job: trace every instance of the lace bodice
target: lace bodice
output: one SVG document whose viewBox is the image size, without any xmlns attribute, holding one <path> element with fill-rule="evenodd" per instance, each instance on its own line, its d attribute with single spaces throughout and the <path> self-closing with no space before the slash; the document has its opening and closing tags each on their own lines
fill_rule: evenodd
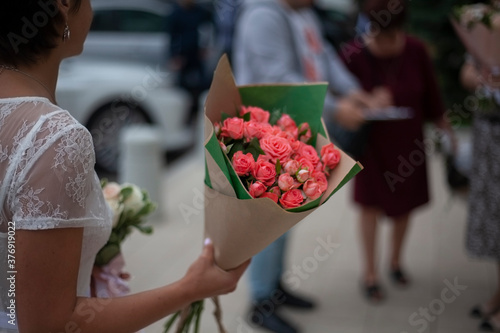
<svg viewBox="0 0 500 333">
<path fill-rule="evenodd" d="M 9 222 L 14 222 L 17 230 L 44 230 L 48 229 L 84 227 L 84 235 L 78 282 L 78 296 L 90 296 L 90 277 L 95 255 L 108 239 L 111 228 L 111 213 L 103 197 L 99 180 L 94 170 L 95 157 L 90 133 L 67 112 L 52 104 L 45 98 L 23 98 L 0 99 L 0 208 L 0 314 L 8 312 L 7 307 L 9 303 L 7 279 L 7 254 Z M 5 315 L 0 317 L 0 332 L 17 332 L 3 330 Z"/>
</svg>

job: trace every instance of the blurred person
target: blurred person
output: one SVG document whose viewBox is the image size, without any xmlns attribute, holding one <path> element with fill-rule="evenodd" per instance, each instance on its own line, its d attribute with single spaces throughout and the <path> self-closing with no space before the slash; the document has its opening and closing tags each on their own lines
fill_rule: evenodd
<svg viewBox="0 0 500 333">
<path fill-rule="evenodd" d="M 485 331 L 500 332 L 500 205 L 498 205 L 500 193 L 500 76 L 492 74 L 488 69 L 482 68 L 469 58 L 462 68 L 461 75 L 462 84 L 470 90 L 480 92 L 485 88 L 496 93 L 496 101 L 491 110 L 479 110 L 474 113 L 473 130 L 473 146 L 472 171 L 470 175 L 469 202 L 469 209 L 466 240 L 466 247 L 470 255 L 476 258 L 490 259 L 496 262 L 497 268 L 497 290 L 489 299 L 474 307 L 471 312 L 472 316 L 483 319 L 480 328 Z"/>
<path fill-rule="evenodd" d="M 350 129 L 357 129 L 364 121 L 362 108 L 369 104 L 373 106 L 379 105 L 377 99 L 363 92 L 357 81 L 349 72 L 333 49 L 322 40 L 319 23 L 311 8 L 312 0 L 258 0 L 245 2 L 236 30 L 233 65 L 237 84 L 280 83 L 297 83 L 321 81 L 328 81 L 329 87 L 325 101 L 324 120 L 328 123 L 337 122 Z M 250 292 L 253 306 L 248 317 L 252 323 L 277 333 L 291 333 L 298 332 L 297 328 L 280 315 L 276 310 L 281 305 L 304 309 L 312 309 L 315 303 L 293 294 L 283 285 L 287 282 L 284 273 L 284 259 L 288 234 L 285 234 L 253 258 L 250 268 Z"/>
<path fill-rule="evenodd" d="M 215 8 L 216 14 L 215 19 L 217 30 L 217 42 L 220 55 L 221 54 L 226 54 L 231 62 L 232 60 L 232 54 L 234 35 L 234 31 L 239 10 L 242 0 L 215 0 Z"/>
<path fill-rule="evenodd" d="M 63 0 L 41 1 L 18 0 L 0 2 L 0 120 L 0 200 L 1 204 L 0 225 L 0 332 L 80 332 L 84 333 L 135 332 L 188 305 L 194 301 L 234 290 L 248 263 L 228 273 L 215 266 L 212 244 L 207 241 L 202 254 L 190 267 L 184 277 L 174 283 L 134 295 L 111 299 L 90 298 L 90 279 L 96 253 L 108 240 L 112 226 L 112 212 L 104 199 L 99 180 L 94 170 L 95 158 L 91 134 L 66 111 L 57 106 L 55 92 L 60 64 L 63 59 L 80 54 L 92 20 L 91 0 Z"/>
<path fill-rule="evenodd" d="M 191 111 L 187 121 L 190 123 L 195 120 L 199 107 L 199 99 L 202 92 L 209 87 L 209 79 L 206 72 L 205 63 L 207 59 L 208 51 L 205 46 L 201 43 L 200 29 L 201 29 L 212 22 L 212 15 L 211 11 L 192 0 L 177 0 L 171 13 L 168 18 L 167 28 L 170 38 L 170 47 L 169 54 L 170 68 L 177 73 L 178 85 L 187 91 L 191 96 Z"/>
<path fill-rule="evenodd" d="M 404 26 L 407 18 L 408 6 L 404 0 L 366 0 L 363 6 L 363 12 L 370 20 L 372 28 L 377 25 L 379 32 L 364 35 L 364 45 L 354 41 L 342 51 L 342 57 L 348 68 L 359 80 L 366 91 L 383 88 L 389 91 L 394 106 L 399 107 L 411 108 L 413 115 L 411 119 L 371 122 L 365 148 L 359 159 L 365 169 L 355 177 L 354 200 L 360 207 L 359 223 L 364 262 L 362 283 L 363 291 L 369 301 L 378 302 L 385 298 L 380 284 L 376 264 L 376 245 L 378 220 L 384 215 L 392 221 L 392 238 L 390 264 L 387 268 L 392 282 L 396 285 L 403 287 L 409 285 L 409 279 L 403 267 L 402 253 L 412 211 L 429 201 L 428 181 L 423 130 L 424 121 L 430 120 L 454 140 L 450 126 L 444 115 L 444 108 L 430 58 L 423 43 L 417 39 L 405 33 Z"/>
</svg>

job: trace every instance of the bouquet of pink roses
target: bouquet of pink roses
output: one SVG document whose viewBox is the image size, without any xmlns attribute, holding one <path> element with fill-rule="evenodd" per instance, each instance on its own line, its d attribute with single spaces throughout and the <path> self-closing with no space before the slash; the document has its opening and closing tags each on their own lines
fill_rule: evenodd
<svg viewBox="0 0 500 333">
<path fill-rule="evenodd" d="M 307 143 L 312 139 L 311 129 L 307 122 L 302 123 L 298 126 L 291 116 L 277 109 L 272 113 L 257 107 L 248 107 L 242 106 L 238 117 L 223 115 L 224 121 L 215 124 L 215 131 L 222 148 L 230 160 L 235 171 L 253 198 L 269 198 L 285 209 L 295 208 L 321 197 L 326 191 L 328 186 L 327 175 L 339 164 L 341 157 L 340 151 L 331 143 L 323 146 L 319 155 L 314 147 Z"/>
<path fill-rule="evenodd" d="M 331 144 L 321 117 L 327 87 L 327 83 L 311 84 L 273 84 L 236 87 L 227 57 L 223 56 L 216 70 L 205 105 L 205 235 L 213 241 L 216 264 L 226 271 L 238 266 L 259 252 L 319 207 L 361 170 L 362 166 Z M 203 304 L 201 300 L 172 316 L 165 326 L 165 333 L 178 321 L 176 332 L 188 332 L 192 324 L 198 333 Z M 216 319 L 220 332 L 224 332 L 218 298 L 214 298 Z"/>
</svg>

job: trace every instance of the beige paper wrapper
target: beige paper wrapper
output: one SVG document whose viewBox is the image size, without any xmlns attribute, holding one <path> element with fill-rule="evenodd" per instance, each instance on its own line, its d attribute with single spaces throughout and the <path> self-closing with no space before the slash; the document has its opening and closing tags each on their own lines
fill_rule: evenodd
<svg viewBox="0 0 500 333">
<path fill-rule="evenodd" d="M 205 150 L 206 162 L 213 189 L 205 185 L 205 233 L 214 243 L 216 263 L 223 269 L 228 270 L 238 266 L 258 253 L 318 208 L 298 213 L 287 212 L 271 200 L 265 198 L 242 200 L 237 198 L 232 187 L 208 151 Z M 232 74 L 227 58 L 223 57 L 220 62 L 215 73 L 214 79 L 205 106 L 205 145 L 214 132 L 213 123 L 220 121 L 222 111 L 233 116 L 241 105 L 241 99 Z M 341 161 L 329 178 L 327 191 L 324 196 L 325 200 L 337 187 L 348 173 L 357 163 L 341 150 L 342 157 Z M 331 142 L 319 134 L 317 145 L 323 145 Z"/>
</svg>

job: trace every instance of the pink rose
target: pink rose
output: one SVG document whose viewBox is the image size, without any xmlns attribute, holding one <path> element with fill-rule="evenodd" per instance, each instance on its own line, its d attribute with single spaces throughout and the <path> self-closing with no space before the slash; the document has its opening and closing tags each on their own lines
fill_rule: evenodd
<svg viewBox="0 0 500 333">
<path fill-rule="evenodd" d="M 323 172 L 319 171 L 315 171 L 312 175 L 312 179 L 317 183 L 319 184 L 320 188 L 321 191 L 324 192 L 327 190 L 328 184 L 326 176 Z"/>
<path fill-rule="evenodd" d="M 247 176 L 251 173 L 254 168 L 255 162 L 253 157 L 251 153 L 244 154 L 240 151 L 238 151 L 233 155 L 232 160 L 232 164 L 236 172 L 239 176 Z"/>
<path fill-rule="evenodd" d="M 265 185 L 262 182 L 258 181 L 253 183 L 252 183 L 249 188 L 249 192 L 250 194 L 253 198 L 257 198 L 261 196 L 266 190 L 267 189 Z"/>
<path fill-rule="evenodd" d="M 244 122 L 244 137 L 250 140 L 254 138 L 258 138 L 259 139 L 263 137 L 262 127 L 262 123 L 257 122 L 253 120 L 251 120 L 247 122 Z"/>
<path fill-rule="evenodd" d="M 301 167 L 306 169 L 310 170 L 310 171 L 315 169 L 314 165 L 312 164 L 310 160 L 305 157 L 301 156 L 296 159 L 299 163 L 300 163 Z"/>
<path fill-rule="evenodd" d="M 275 193 L 269 192 L 265 192 L 259 197 L 262 198 L 268 198 L 272 200 L 276 203 L 278 203 L 279 197 Z"/>
<path fill-rule="evenodd" d="M 270 114 L 269 112 L 262 109 L 262 108 L 251 106 L 247 106 L 249 107 L 242 106 L 240 115 L 243 115 L 250 112 L 250 119 L 261 123 L 267 123 L 269 122 Z"/>
<path fill-rule="evenodd" d="M 295 140 L 290 140 L 290 144 L 292 148 L 293 152 L 297 153 L 302 145 L 303 143 L 301 141 Z"/>
<path fill-rule="evenodd" d="M 304 143 L 303 142 L 300 148 L 299 147 L 298 153 L 301 157 L 305 157 L 306 159 L 310 161 L 313 166 L 316 166 L 317 164 L 320 160 L 320 158 L 314 147 Z"/>
<path fill-rule="evenodd" d="M 307 181 L 310 177 L 310 171 L 307 169 L 302 169 L 298 171 L 296 175 L 297 179 L 300 183 L 303 183 Z"/>
<path fill-rule="evenodd" d="M 307 180 L 303 186 L 303 190 L 305 194 L 309 199 L 314 200 L 320 197 L 323 193 L 323 191 L 321 191 L 321 187 L 318 183 L 313 180 Z"/>
<path fill-rule="evenodd" d="M 311 130 L 309 124 L 307 123 L 302 123 L 298 128 L 298 134 L 299 138 L 298 139 L 303 142 L 308 142 L 312 136 Z"/>
<path fill-rule="evenodd" d="M 253 171 L 252 172 L 253 177 L 259 181 L 261 181 L 264 185 L 269 186 L 273 185 L 276 179 L 276 168 L 274 164 L 262 160 L 255 162 Z"/>
<path fill-rule="evenodd" d="M 225 120 L 224 119 L 223 125 L 221 131 L 221 136 L 225 137 L 229 137 L 235 139 L 240 139 L 243 137 L 244 127 L 244 120 L 240 118 L 236 117 L 232 117 L 234 118 L 229 118 Z"/>
<path fill-rule="evenodd" d="M 289 174 L 287 173 L 283 173 L 285 174 L 281 174 L 278 179 L 278 185 L 280 189 L 281 190 L 285 192 L 288 191 L 294 187 L 295 181 L 293 177 Z"/>
<path fill-rule="evenodd" d="M 283 166 L 284 171 L 287 173 L 291 174 L 295 174 L 299 171 L 300 167 L 300 163 L 298 161 L 294 160 L 288 160 Z"/>
<path fill-rule="evenodd" d="M 275 130 L 274 127 L 267 123 L 261 123 L 261 137 L 259 138 L 262 138 L 268 135 L 274 135 Z"/>
<path fill-rule="evenodd" d="M 287 209 L 291 208 L 295 208 L 300 206 L 304 200 L 303 194 L 301 190 L 296 189 L 292 189 L 292 190 L 285 192 L 282 196 L 279 201 L 283 207 Z"/>
<path fill-rule="evenodd" d="M 289 159 L 292 152 L 292 149 L 287 139 L 281 137 L 269 135 L 259 140 L 260 144 L 262 150 L 270 157 L 273 162 L 275 162 L 279 159 L 281 163 L 285 163 Z"/>
<path fill-rule="evenodd" d="M 339 163 L 341 158 L 341 154 L 339 150 L 335 148 L 333 144 L 331 143 L 321 148 L 321 159 L 325 167 L 328 167 L 330 170 L 335 168 Z"/>
<path fill-rule="evenodd" d="M 287 131 L 292 131 L 297 128 L 295 121 L 287 114 L 283 114 L 279 120 L 278 119 L 277 124 L 282 130 Z"/>
<path fill-rule="evenodd" d="M 121 191 L 121 187 L 118 183 L 112 182 L 108 182 L 103 189 L 103 194 L 105 199 L 108 200 L 117 200 L 119 197 Z"/>
<path fill-rule="evenodd" d="M 281 191 L 279 187 L 280 186 L 273 186 L 275 187 L 271 187 L 268 191 L 269 192 L 275 194 L 279 197 L 281 197 Z"/>
</svg>

